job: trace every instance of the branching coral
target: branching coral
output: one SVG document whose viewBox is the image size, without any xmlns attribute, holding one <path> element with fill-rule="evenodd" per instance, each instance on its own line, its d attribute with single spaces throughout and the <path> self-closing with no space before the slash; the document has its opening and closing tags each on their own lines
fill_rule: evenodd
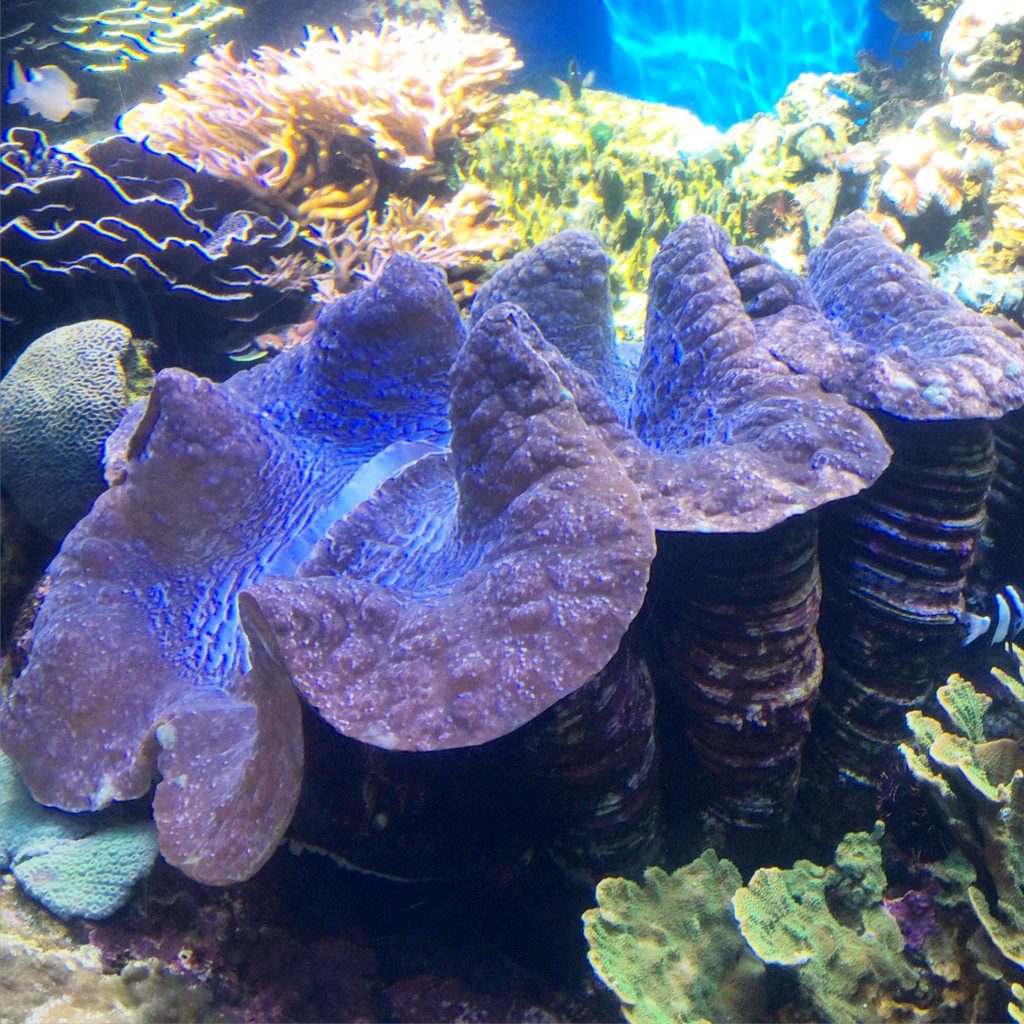
<svg viewBox="0 0 1024 1024">
<path fill-rule="evenodd" d="M 471 298 L 487 263 L 504 258 L 519 242 L 507 219 L 497 216 L 494 195 L 480 185 L 466 185 L 445 203 L 433 197 L 416 206 L 412 199 L 392 197 L 382 214 L 375 209 L 339 229 L 333 221 L 311 228 L 321 259 L 328 261 L 330 269 L 313 275 L 319 301 L 328 302 L 377 275 L 390 257 L 402 253 L 442 267 L 460 304 Z"/>
<path fill-rule="evenodd" d="M 373 206 L 378 177 L 373 158 L 409 171 L 428 171 L 438 159 L 442 147 L 457 139 L 475 138 L 500 113 L 503 98 L 493 90 L 519 65 L 512 47 L 501 35 L 473 30 L 457 19 L 442 27 L 398 21 L 384 22 L 377 32 L 308 29 L 305 41 L 289 51 L 263 46 L 246 60 L 237 60 L 228 44 L 198 57 L 195 68 L 175 86 L 164 86 L 162 101 L 138 105 L 121 117 L 122 130 L 160 152 L 171 153 L 200 168 L 241 183 L 285 205 L 303 220 L 352 220 Z"/>
</svg>

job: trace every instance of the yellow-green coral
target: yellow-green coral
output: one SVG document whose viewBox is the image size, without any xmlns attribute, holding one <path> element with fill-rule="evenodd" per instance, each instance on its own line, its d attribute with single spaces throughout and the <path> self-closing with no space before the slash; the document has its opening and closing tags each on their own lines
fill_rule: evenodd
<svg viewBox="0 0 1024 1024">
<path fill-rule="evenodd" d="M 643 886 L 622 878 L 606 878 L 597 887 L 598 907 L 584 913 L 585 934 L 590 947 L 589 958 L 596 972 L 622 1001 L 624 1015 L 633 1024 L 683 1024 L 694 1021 L 745 1021 L 762 1019 L 764 969 L 737 934 L 729 900 L 742 880 L 735 866 L 709 850 L 696 860 L 670 874 L 657 867 L 646 870 Z"/>
<path fill-rule="evenodd" d="M 741 932 L 751 947 L 765 963 L 796 967 L 800 984 L 819 1015 L 836 1024 L 877 1018 L 882 997 L 913 986 L 918 975 L 903 954 L 904 941 L 898 925 L 882 903 L 886 882 L 881 859 L 882 825 L 877 825 L 873 833 L 851 833 L 838 845 L 835 865 L 825 869 L 808 861 L 798 861 L 792 869 L 763 868 L 754 873 L 748 886 L 737 890 L 732 903 Z"/>
<path fill-rule="evenodd" d="M 618 313 L 629 312 L 627 329 L 637 332 L 642 321 L 649 264 L 661 240 L 684 218 L 700 212 L 714 214 L 722 182 L 715 165 L 700 156 L 684 159 L 681 151 L 714 146 L 722 137 L 686 111 L 657 104 L 643 103 L 599 90 L 585 90 L 579 101 L 542 99 L 527 91 L 509 98 L 505 117 L 476 142 L 464 149 L 457 162 L 461 180 L 486 185 L 498 194 L 501 214 L 509 217 L 529 247 L 569 227 L 585 227 L 598 235 L 611 259 L 611 287 Z"/>
<path fill-rule="evenodd" d="M 909 769 L 938 803 L 962 849 L 984 876 L 994 896 L 994 906 L 980 885 L 967 888 L 969 902 L 985 935 L 1006 962 L 1002 974 L 1008 986 L 1017 979 L 1024 964 L 1024 746 L 1018 737 L 985 738 L 984 719 L 993 699 L 956 674 L 936 694 L 953 730 L 949 732 L 939 721 L 915 710 L 906 716 L 912 738 L 900 748 Z M 997 668 L 992 674 L 1012 701 L 1024 706 L 1023 650 L 1013 645 L 1012 652 L 1017 663 L 1016 678 Z"/>
</svg>

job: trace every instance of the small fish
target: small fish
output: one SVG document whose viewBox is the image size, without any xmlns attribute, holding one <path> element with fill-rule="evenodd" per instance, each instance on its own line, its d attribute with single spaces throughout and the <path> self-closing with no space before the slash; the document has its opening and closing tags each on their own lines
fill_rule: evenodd
<svg viewBox="0 0 1024 1024">
<path fill-rule="evenodd" d="M 961 642 L 962 648 L 984 641 L 993 646 L 1015 639 L 1024 629 L 1024 597 L 1016 586 L 1008 585 L 993 596 L 993 615 L 979 615 L 969 611 L 961 612 L 958 616 L 958 620 L 965 629 L 965 635 Z"/>
<path fill-rule="evenodd" d="M 98 99 L 77 98 L 78 85 L 61 69 L 53 65 L 29 69 L 28 78 L 17 60 L 11 63 L 11 87 L 4 98 L 6 103 L 22 103 L 30 114 L 40 114 L 48 120 L 61 122 L 71 113 L 80 116 L 86 116 L 94 112 L 98 104 Z"/>
<path fill-rule="evenodd" d="M 591 87 L 596 77 L 596 72 L 590 71 L 584 75 L 577 59 L 573 56 L 568 63 L 567 78 L 564 84 L 568 91 L 569 95 L 573 101 L 578 101 L 582 96 L 584 89 Z"/>
</svg>

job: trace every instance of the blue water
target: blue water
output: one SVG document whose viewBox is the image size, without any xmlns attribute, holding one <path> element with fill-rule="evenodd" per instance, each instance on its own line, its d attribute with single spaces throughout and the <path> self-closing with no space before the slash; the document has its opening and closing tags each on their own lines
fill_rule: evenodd
<svg viewBox="0 0 1024 1024">
<path fill-rule="evenodd" d="M 561 75 L 570 58 L 575 56 L 583 70 L 596 72 L 596 84 L 639 99 L 658 101 L 689 108 L 708 123 L 725 128 L 760 111 L 770 110 L 793 80 L 802 72 L 855 71 L 857 52 L 867 48 L 887 56 L 897 27 L 878 10 L 877 0 L 659 0 L 491 0 L 486 6 L 500 28 L 510 34 L 526 59 L 527 67 L 545 66 L 550 73 Z"/>
</svg>

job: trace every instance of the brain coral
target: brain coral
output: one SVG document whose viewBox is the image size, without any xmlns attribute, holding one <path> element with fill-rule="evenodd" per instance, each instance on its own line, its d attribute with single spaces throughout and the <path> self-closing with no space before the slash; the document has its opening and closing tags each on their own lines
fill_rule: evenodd
<svg viewBox="0 0 1024 1024">
<path fill-rule="evenodd" d="M 112 441 L 108 472 L 112 485 L 68 537 L 50 570 L 54 582 L 35 623 L 28 666 L 13 685 L 0 723 L 2 742 L 37 800 L 73 811 L 145 795 L 157 770 L 162 774 L 153 801 L 164 858 L 199 880 L 216 883 L 248 877 L 270 854 L 292 815 L 301 775 L 302 751 L 298 703 L 291 685 L 257 643 L 250 657 L 263 668 L 257 685 L 238 625 L 235 596 L 263 575 L 293 571 L 319 536 L 353 501 L 344 489 L 361 465 L 395 441 L 444 438 L 447 433 L 445 374 L 463 337 L 457 310 L 440 273 L 398 256 L 373 286 L 324 311 L 314 340 L 220 386 L 173 369 L 159 373 L 152 396 Z"/>
<path fill-rule="evenodd" d="M 40 530 L 55 538 L 61 537 L 86 511 L 103 486 L 102 462 L 104 441 L 118 423 L 128 404 L 151 388 L 153 375 L 147 361 L 146 347 L 135 340 L 124 326 L 111 321 L 95 320 L 61 327 L 36 340 L 18 359 L 0 382 L 0 454 L 3 462 L 4 486 L 23 514 Z"/>
</svg>

